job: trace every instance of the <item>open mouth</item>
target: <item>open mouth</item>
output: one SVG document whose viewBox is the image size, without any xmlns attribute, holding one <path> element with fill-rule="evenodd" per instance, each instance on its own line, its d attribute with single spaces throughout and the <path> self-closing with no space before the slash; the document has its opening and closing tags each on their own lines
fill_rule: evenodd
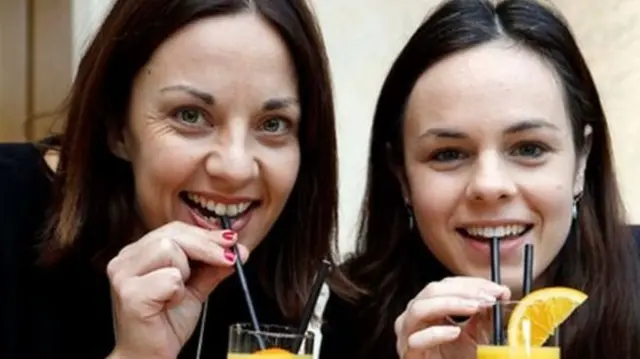
<svg viewBox="0 0 640 359">
<path fill-rule="evenodd" d="M 456 232 L 462 236 L 469 239 L 479 241 L 489 241 L 496 237 L 500 240 L 511 240 L 516 239 L 528 233 L 533 228 L 533 224 L 511 224 L 513 225 L 490 226 L 461 227 L 456 229 Z"/>
<path fill-rule="evenodd" d="M 216 223 L 217 219 L 224 216 L 232 220 L 236 219 L 245 215 L 250 211 L 256 208 L 260 205 L 260 201 L 245 201 L 231 204 L 216 202 L 193 193 L 184 191 L 180 193 L 180 198 L 192 209 L 199 215 L 206 220 L 212 223 Z"/>
</svg>

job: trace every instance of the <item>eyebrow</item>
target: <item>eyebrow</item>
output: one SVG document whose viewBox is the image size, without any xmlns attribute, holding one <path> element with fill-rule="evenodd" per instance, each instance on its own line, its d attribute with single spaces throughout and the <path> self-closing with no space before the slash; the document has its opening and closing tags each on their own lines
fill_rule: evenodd
<svg viewBox="0 0 640 359">
<path fill-rule="evenodd" d="M 546 128 L 558 131 L 560 129 L 554 124 L 542 119 L 530 119 L 513 124 L 503 131 L 506 134 L 513 134 L 537 129 Z M 440 128 L 431 128 L 420 135 L 420 139 L 431 137 L 454 139 L 464 139 L 470 137 L 465 133 L 456 129 Z"/>
<path fill-rule="evenodd" d="M 512 134 L 525 131 L 538 129 L 545 128 L 554 130 L 559 131 L 560 129 L 554 124 L 545 120 L 539 119 L 532 119 L 519 122 L 510 126 L 505 130 L 505 134 Z"/>
<path fill-rule="evenodd" d="M 206 92 L 187 85 L 174 85 L 172 86 L 165 87 L 160 90 L 160 92 L 176 91 L 185 92 L 199 99 L 208 105 L 214 105 L 214 98 L 212 94 Z"/>
<path fill-rule="evenodd" d="M 285 98 L 276 98 L 270 99 L 264 102 L 263 107 L 263 111 L 273 111 L 300 104 L 299 103 L 298 99 L 293 97 L 287 97 Z"/>
</svg>

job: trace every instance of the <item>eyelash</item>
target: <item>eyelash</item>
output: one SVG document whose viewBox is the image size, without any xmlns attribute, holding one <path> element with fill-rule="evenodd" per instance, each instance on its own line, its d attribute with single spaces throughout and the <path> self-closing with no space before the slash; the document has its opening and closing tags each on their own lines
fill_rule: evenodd
<svg viewBox="0 0 640 359">
<path fill-rule="evenodd" d="M 549 146 L 546 145 L 539 142 L 534 142 L 528 141 L 530 142 L 523 142 L 519 144 L 518 145 L 514 150 L 518 150 L 527 147 L 534 147 L 537 152 L 535 155 L 528 156 L 526 157 L 530 157 L 533 159 L 537 159 L 543 156 L 549 152 L 550 150 Z"/>
<path fill-rule="evenodd" d="M 176 109 L 172 111 L 170 115 L 174 120 L 178 122 L 182 125 L 189 127 L 198 127 L 199 125 L 195 123 L 190 123 L 183 120 L 179 115 L 188 111 L 192 111 L 197 113 L 200 117 L 197 119 L 199 120 L 201 119 L 205 121 L 207 125 L 211 125 L 208 121 L 205 113 L 202 109 L 195 107 L 182 107 Z"/>
<path fill-rule="evenodd" d="M 206 124 L 210 126 L 210 124 L 205 113 L 202 109 L 195 107 L 183 107 L 175 110 L 171 112 L 171 117 L 182 125 L 189 127 L 198 127 L 200 124 L 184 121 L 180 115 L 188 111 L 194 112 L 199 116 L 196 120 L 202 120 L 206 121 Z M 276 132 L 275 135 L 280 135 L 285 134 L 294 127 L 293 121 L 289 119 L 284 116 L 278 115 L 272 115 L 261 121 L 259 127 L 261 130 L 271 121 L 275 120 L 279 120 L 285 127 L 284 129 Z M 274 132 L 264 131 L 270 134 Z"/>
<path fill-rule="evenodd" d="M 456 148 L 443 148 L 433 152 L 433 153 L 428 156 L 428 160 L 431 161 L 441 163 L 448 163 L 464 159 L 468 157 L 463 150 Z M 529 159 L 534 160 L 539 158 L 547 154 L 550 150 L 549 146 L 543 144 L 538 142 L 521 142 L 509 151 L 509 153 L 518 156 L 517 151 L 522 149 L 526 147 L 534 147 L 536 153 L 533 155 L 522 155 L 522 157 L 529 157 Z M 452 159 L 442 159 L 441 156 L 445 154 L 455 154 L 459 156 Z"/>
<path fill-rule="evenodd" d="M 278 120 L 285 126 L 284 130 L 281 131 L 277 133 L 274 133 L 266 131 L 265 132 L 271 133 L 269 134 L 282 135 L 288 133 L 294 126 L 293 121 L 292 121 L 285 117 L 283 116 L 276 115 L 268 117 L 261 122 L 259 128 L 264 129 L 265 125 L 271 121 Z"/>
<path fill-rule="evenodd" d="M 440 158 L 442 155 L 447 154 L 453 154 L 462 155 L 463 153 L 464 152 L 459 149 L 455 148 L 444 148 L 436 151 L 429 155 L 428 159 L 429 161 L 433 161 L 441 163 L 445 162 L 449 162 L 453 161 L 460 160 L 460 158 L 452 159 L 449 160 Z"/>
</svg>

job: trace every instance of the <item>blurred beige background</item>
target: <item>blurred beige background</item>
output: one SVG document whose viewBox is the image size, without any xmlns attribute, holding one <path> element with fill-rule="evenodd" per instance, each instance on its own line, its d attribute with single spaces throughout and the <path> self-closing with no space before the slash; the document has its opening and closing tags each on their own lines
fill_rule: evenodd
<svg viewBox="0 0 640 359">
<path fill-rule="evenodd" d="M 341 247 L 344 252 L 353 249 L 353 237 L 357 214 L 364 188 L 369 126 L 378 90 L 391 61 L 415 28 L 437 1 L 431 0 L 312 0 L 320 20 L 328 47 L 334 78 L 339 125 Z M 14 140 L 43 135 L 51 124 L 45 113 L 54 110 L 68 87 L 83 48 L 111 4 L 111 0 L 0 0 L 0 141 Z M 626 204 L 633 222 L 640 223 L 640 186 L 634 185 L 640 172 L 640 122 L 635 120 L 634 103 L 640 98 L 640 67 L 635 61 L 640 55 L 640 0 L 554 0 L 555 4 L 563 11 L 571 24 L 596 79 L 611 126 L 617 165 Z M 41 114 L 43 119 L 25 124 L 25 119 Z"/>
</svg>

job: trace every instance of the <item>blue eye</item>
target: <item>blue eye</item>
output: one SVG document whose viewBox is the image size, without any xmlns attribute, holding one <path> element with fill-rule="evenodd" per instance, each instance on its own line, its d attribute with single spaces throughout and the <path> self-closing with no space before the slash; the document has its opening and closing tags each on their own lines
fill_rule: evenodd
<svg viewBox="0 0 640 359">
<path fill-rule="evenodd" d="M 188 125 L 197 125 L 201 123 L 206 121 L 204 113 L 200 110 L 196 108 L 183 108 L 185 109 L 180 109 L 175 112 L 175 116 L 177 120 L 184 123 Z"/>
<path fill-rule="evenodd" d="M 518 156 L 526 157 L 537 158 L 543 155 L 548 152 L 548 149 L 538 144 L 534 143 L 525 143 L 516 147 L 512 152 L 513 155 Z"/>
<path fill-rule="evenodd" d="M 264 131 L 269 133 L 278 134 L 285 132 L 291 128 L 291 122 L 281 117 L 273 117 L 266 120 L 261 124 L 260 128 Z"/>
<path fill-rule="evenodd" d="M 462 152 L 454 149 L 444 149 L 436 152 L 430 156 L 431 160 L 439 162 L 450 162 L 459 160 L 463 159 L 464 155 Z"/>
</svg>

